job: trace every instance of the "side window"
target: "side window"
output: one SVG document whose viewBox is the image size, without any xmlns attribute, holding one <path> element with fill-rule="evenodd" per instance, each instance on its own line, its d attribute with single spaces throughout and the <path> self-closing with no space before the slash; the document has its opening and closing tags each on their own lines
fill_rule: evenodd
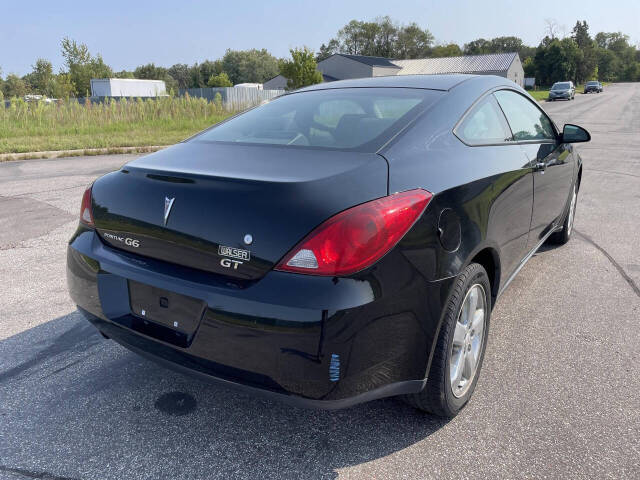
<svg viewBox="0 0 640 480">
<path fill-rule="evenodd" d="M 550 120 L 541 110 L 530 101 L 520 94 L 507 90 L 502 90 L 494 93 L 505 115 L 513 133 L 514 140 L 518 141 L 531 140 L 555 140 L 556 136 Z"/>
<path fill-rule="evenodd" d="M 489 95 L 473 108 L 456 129 L 454 133 L 468 145 L 483 145 L 501 143 L 511 140 L 511 133 L 502 112 L 495 99 L 492 95 Z"/>
</svg>

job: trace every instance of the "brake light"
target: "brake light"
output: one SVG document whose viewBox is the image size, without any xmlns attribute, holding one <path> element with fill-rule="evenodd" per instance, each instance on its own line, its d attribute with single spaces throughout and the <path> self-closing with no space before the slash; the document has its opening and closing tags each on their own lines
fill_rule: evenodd
<svg viewBox="0 0 640 480">
<path fill-rule="evenodd" d="M 92 186 L 90 185 L 85 191 L 82 198 L 80 214 L 80 222 L 90 227 L 94 227 L 94 221 L 92 211 L 92 207 L 91 196 Z"/>
<path fill-rule="evenodd" d="M 388 196 L 359 205 L 337 214 L 326 221 L 314 230 L 284 257 L 274 269 L 281 271 L 329 276 L 344 275 L 355 273 L 373 264 L 396 245 L 422 214 L 432 197 L 430 192 L 420 189 L 416 189 Z"/>
</svg>

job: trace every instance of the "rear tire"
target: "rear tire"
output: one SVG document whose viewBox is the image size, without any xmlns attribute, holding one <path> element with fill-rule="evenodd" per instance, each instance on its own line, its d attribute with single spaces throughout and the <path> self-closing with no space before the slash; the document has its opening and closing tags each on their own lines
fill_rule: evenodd
<svg viewBox="0 0 640 480">
<path fill-rule="evenodd" d="M 577 205 L 578 187 L 577 182 L 573 185 L 572 196 L 570 201 L 569 208 L 564 220 L 562 230 L 554 233 L 549 237 L 549 242 L 558 245 L 564 245 L 570 240 L 573 229 L 573 225 L 575 216 L 575 212 Z"/>
<path fill-rule="evenodd" d="M 491 286 L 486 271 L 480 264 L 472 263 L 464 269 L 457 279 L 448 298 L 433 358 L 425 387 L 421 392 L 406 396 L 405 400 L 411 405 L 423 411 L 442 417 L 454 417 L 467 403 L 472 395 L 479 377 L 487 341 L 491 308 Z"/>
</svg>

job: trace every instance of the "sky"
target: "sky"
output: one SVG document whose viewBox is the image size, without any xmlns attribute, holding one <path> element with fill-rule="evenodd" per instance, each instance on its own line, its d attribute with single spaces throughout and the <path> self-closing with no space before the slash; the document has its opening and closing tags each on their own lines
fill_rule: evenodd
<svg viewBox="0 0 640 480">
<path fill-rule="evenodd" d="M 52 60 L 55 72 L 63 66 L 60 54 L 60 42 L 65 35 L 87 45 L 92 54 L 99 53 L 115 71 L 132 70 L 139 65 L 152 62 L 167 67 L 179 62 L 188 64 L 220 58 L 228 48 L 234 49 L 265 48 L 278 57 L 287 57 L 290 48 L 305 45 L 317 51 L 320 45 L 336 35 L 338 30 L 352 19 L 371 20 L 378 16 L 388 15 L 401 24 L 415 22 L 431 31 L 439 43 L 455 42 L 461 45 L 477 38 L 516 35 L 535 47 L 544 36 L 546 18 L 552 18 L 565 27 L 568 35 L 578 19 L 587 21 L 592 35 L 600 31 L 621 31 L 631 36 L 632 43 L 640 43 L 640 0 L 538 0 L 534 1 L 478 0 L 436 1 L 342 0 L 239 0 L 235 1 L 147 0 L 72 1 L 66 0 L 0 0 L 0 68 L 4 77 L 11 72 L 22 76 L 30 71 L 37 58 Z"/>
</svg>

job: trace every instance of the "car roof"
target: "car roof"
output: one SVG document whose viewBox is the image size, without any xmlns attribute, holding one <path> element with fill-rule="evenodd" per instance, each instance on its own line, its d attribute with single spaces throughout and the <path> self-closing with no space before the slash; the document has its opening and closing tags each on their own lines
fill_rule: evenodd
<svg viewBox="0 0 640 480">
<path fill-rule="evenodd" d="M 347 88 L 373 88 L 377 87 L 388 88 L 411 88 L 447 91 L 464 82 L 481 76 L 478 75 L 462 74 L 439 74 L 437 75 L 396 75 L 354 79 L 336 81 L 334 82 L 322 83 L 296 90 L 296 92 L 319 90 Z M 497 79 L 506 80 L 496 76 L 496 85 L 501 83 Z"/>
</svg>

